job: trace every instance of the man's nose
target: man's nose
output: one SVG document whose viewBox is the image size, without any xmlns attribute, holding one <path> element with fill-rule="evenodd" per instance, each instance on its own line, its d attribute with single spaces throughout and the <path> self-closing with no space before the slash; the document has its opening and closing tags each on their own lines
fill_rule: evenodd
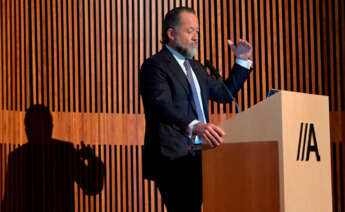
<svg viewBox="0 0 345 212">
<path fill-rule="evenodd" d="M 200 36 L 196 33 L 194 33 L 192 39 L 194 41 L 198 41 L 199 37 Z"/>
</svg>

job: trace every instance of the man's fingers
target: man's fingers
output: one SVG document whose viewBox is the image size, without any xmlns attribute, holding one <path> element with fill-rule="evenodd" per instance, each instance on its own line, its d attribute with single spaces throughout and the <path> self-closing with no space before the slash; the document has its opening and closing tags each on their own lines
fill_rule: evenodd
<svg viewBox="0 0 345 212">
<path fill-rule="evenodd" d="M 248 41 L 244 40 L 245 44 L 251 47 L 251 45 Z"/>
<path fill-rule="evenodd" d="M 214 148 L 222 144 L 224 140 L 223 137 L 225 134 L 225 132 L 219 127 L 215 125 L 211 124 L 207 124 L 199 123 L 196 127 L 195 129 L 198 136 L 205 141 L 213 148 Z"/>
<path fill-rule="evenodd" d="M 245 43 L 244 46 L 246 49 L 251 49 L 251 45 L 249 43 Z"/>
<path fill-rule="evenodd" d="M 211 147 L 212 148 L 214 148 L 213 142 L 211 140 L 204 132 L 201 136 L 200 134 L 200 138 L 208 143 Z"/>
<path fill-rule="evenodd" d="M 206 141 L 210 144 L 211 147 L 215 147 L 219 145 L 216 139 L 216 138 L 213 137 L 210 133 L 211 132 L 206 131 L 205 134 L 206 139 L 207 137 Z"/>
<path fill-rule="evenodd" d="M 208 132 L 218 141 L 216 142 L 220 142 L 222 141 L 222 137 L 221 139 L 222 135 L 220 133 L 219 135 L 217 131 L 216 130 L 217 126 L 214 126 L 210 125 L 212 126 L 210 127 Z"/>
<path fill-rule="evenodd" d="M 245 40 L 241 39 L 240 39 L 237 46 L 240 46 L 249 49 L 247 48 L 251 48 L 251 44 Z"/>
<path fill-rule="evenodd" d="M 236 49 L 236 47 L 233 42 L 234 41 L 228 40 L 228 44 L 231 49 L 234 50 Z"/>
<path fill-rule="evenodd" d="M 246 49 L 251 49 L 251 47 L 252 47 L 250 43 L 245 40 L 244 39 L 242 43 L 243 45 Z"/>
<path fill-rule="evenodd" d="M 215 134 L 217 133 L 210 131 L 206 131 L 205 133 L 212 143 L 216 146 L 218 146 L 220 142 L 220 139 L 218 135 Z"/>
<path fill-rule="evenodd" d="M 212 127 L 214 127 L 216 126 L 213 126 L 207 130 L 205 132 L 208 137 L 212 142 L 215 146 L 219 146 L 222 142 L 223 144 L 223 138 L 219 135 L 218 134 Z"/>
<path fill-rule="evenodd" d="M 214 145 L 212 140 L 205 132 L 203 136 L 205 140 L 213 149 L 215 146 L 216 145 Z"/>
<path fill-rule="evenodd" d="M 219 136 L 221 137 L 225 136 L 226 133 L 223 131 L 223 129 L 217 126 L 215 126 L 214 129 Z"/>
</svg>

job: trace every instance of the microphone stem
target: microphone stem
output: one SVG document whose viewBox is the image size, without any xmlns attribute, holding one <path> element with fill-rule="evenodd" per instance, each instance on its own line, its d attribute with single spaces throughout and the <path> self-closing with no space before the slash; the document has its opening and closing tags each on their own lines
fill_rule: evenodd
<svg viewBox="0 0 345 212">
<path fill-rule="evenodd" d="M 238 114 L 240 114 L 240 109 L 236 99 L 234 97 L 231 92 L 225 84 L 222 78 L 219 74 L 218 72 L 207 59 L 205 65 L 209 68 L 212 74 L 215 75 L 216 79 L 218 80 L 220 79 L 222 83 L 222 84 L 226 91 L 229 97 L 234 101 L 236 108 L 237 115 Z"/>
<path fill-rule="evenodd" d="M 240 114 L 240 109 L 236 99 L 234 97 L 228 88 L 225 84 L 223 80 L 221 78 L 221 81 L 223 85 L 223 86 L 225 89 L 227 93 L 232 99 L 235 104 L 236 108 L 237 115 L 238 114 Z"/>
</svg>

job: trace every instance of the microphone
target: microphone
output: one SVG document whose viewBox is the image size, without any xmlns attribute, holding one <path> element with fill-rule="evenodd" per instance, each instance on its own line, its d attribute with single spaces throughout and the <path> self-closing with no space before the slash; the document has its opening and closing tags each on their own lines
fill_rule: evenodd
<svg viewBox="0 0 345 212">
<path fill-rule="evenodd" d="M 207 60 L 205 61 L 205 65 L 210 71 L 212 73 L 210 74 L 215 76 L 217 80 L 220 79 L 221 79 L 221 81 L 224 87 L 230 98 L 234 101 L 236 107 L 236 111 L 239 115 L 240 111 L 239 106 L 236 99 L 234 97 L 231 92 L 225 84 L 216 68 L 211 64 L 209 60 Z"/>
<path fill-rule="evenodd" d="M 217 79 L 221 78 L 220 74 L 218 72 L 215 68 L 216 67 L 213 67 L 209 60 L 206 60 L 205 62 L 205 66 L 208 67 L 211 72 L 211 75 L 215 76 L 216 78 Z"/>
</svg>

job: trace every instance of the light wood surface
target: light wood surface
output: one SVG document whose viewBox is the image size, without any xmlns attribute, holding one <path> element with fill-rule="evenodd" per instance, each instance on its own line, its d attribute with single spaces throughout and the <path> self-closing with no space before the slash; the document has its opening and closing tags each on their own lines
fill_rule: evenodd
<svg viewBox="0 0 345 212">
<path fill-rule="evenodd" d="M 267 142 L 275 139 L 277 156 L 273 159 L 278 166 L 279 174 L 278 179 L 264 177 L 256 179 L 258 184 L 268 181 L 279 180 L 279 204 L 281 212 L 303 211 L 307 212 L 318 211 L 332 211 L 332 185 L 331 154 L 330 143 L 328 97 L 324 96 L 299 93 L 287 91 L 281 91 L 262 102 L 221 124 L 227 135 L 224 142 L 228 149 L 235 148 L 238 144 L 248 145 L 243 151 L 251 151 L 254 146 L 259 149 L 260 142 Z M 254 167 L 256 163 L 255 158 L 248 162 L 239 159 L 235 160 L 230 153 L 221 151 L 205 150 L 203 160 L 204 185 L 208 189 L 213 186 L 206 184 L 214 182 L 219 184 L 218 190 L 208 190 L 204 192 L 205 208 L 213 208 L 206 211 L 213 211 L 214 206 L 218 204 L 217 198 L 225 198 L 218 201 L 220 202 L 232 201 L 221 195 L 221 193 L 226 193 L 234 183 L 241 187 L 252 180 L 244 178 L 240 183 L 236 177 L 236 168 L 243 172 L 241 165 L 249 164 Z M 227 157 L 239 164 L 228 166 L 226 162 L 212 166 L 207 164 L 213 161 L 212 157 L 222 157 L 225 161 Z M 233 206 L 224 207 L 224 210 L 241 206 L 236 204 L 246 204 L 236 200 Z M 228 167 L 234 167 L 233 172 L 221 173 Z M 251 195 L 259 195 L 260 190 L 251 189 Z M 274 165 L 268 164 L 267 168 L 272 167 L 272 171 L 276 170 Z M 262 155 L 256 154 L 257 160 L 261 160 Z M 277 205 L 272 201 L 272 209 Z M 249 171 L 251 175 L 256 176 Z M 213 176 L 207 173 L 215 174 Z"/>
<path fill-rule="evenodd" d="M 279 211 L 279 171 L 278 148 L 278 142 L 272 142 L 264 141 L 261 142 L 225 144 L 220 147 L 213 150 L 204 151 L 202 156 L 203 158 L 203 175 L 204 179 L 203 186 L 203 200 L 204 212 L 213 211 L 221 212 L 236 211 L 276 212 Z"/>
</svg>

